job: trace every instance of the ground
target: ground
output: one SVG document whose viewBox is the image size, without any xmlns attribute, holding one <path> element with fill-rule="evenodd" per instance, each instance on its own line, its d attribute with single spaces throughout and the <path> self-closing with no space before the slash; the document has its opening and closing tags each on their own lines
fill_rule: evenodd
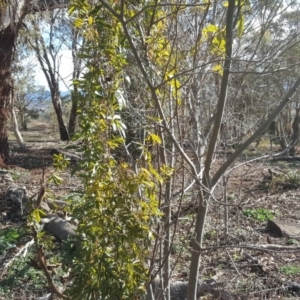
<svg viewBox="0 0 300 300">
<path fill-rule="evenodd" d="M 245 163 L 261 154 L 275 153 L 277 148 L 270 150 L 262 145 L 261 148 L 251 149 L 241 156 L 236 164 L 244 164 L 229 174 L 226 182 L 215 191 L 215 197 L 210 204 L 204 239 L 204 248 L 200 270 L 201 278 L 215 283 L 216 288 L 223 289 L 242 296 L 246 299 L 300 299 L 300 295 L 287 289 L 288 282 L 300 283 L 300 251 L 274 251 L 265 249 L 265 245 L 300 246 L 299 237 L 291 238 L 280 237 L 267 229 L 267 220 L 273 218 L 288 221 L 296 224 L 300 224 L 300 162 L 275 161 L 271 158 Z M 3 267 L 0 271 L 0 299 L 40 299 L 51 292 L 47 285 L 47 280 L 36 262 L 34 246 L 30 247 L 17 256 L 24 245 L 31 240 L 24 221 L 9 220 L 5 213 L 5 207 L 1 207 L 0 224 L 0 263 Z M 10 134 L 11 158 L 8 164 L 0 169 L 8 169 L 17 185 L 26 187 L 28 195 L 33 195 L 39 191 L 43 168 L 48 176 L 55 172 L 51 152 L 52 148 L 64 148 L 67 144 L 58 141 L 58 135 L 48 123 L 32 123 L 27 131 L 22 133 L 28 148 L 26 151 L 20 151 L 12 133 Z M 173 217 L 177 232 L 172 248 L 172 280 L 186 280 L 189 266 L 190 244 L 193 234 L 193 228 L 196 206 L 192 201 L 193 196 L 188 194 L 182 205 L 180 214 L 176 221 L 176 208 Z M 48 268 L 58 285 L 63 285 L 67 280 L 66 270 L 62 268 L 62 255 L 61 246 L 56 241 L 48 253 Z M 59 175 L 65 180 L 62 186 L 48 185 L 48 193 L 57 199 L 65 199 L 80 188 L 80 181 L 67 171 Z M 217 166 L 231 153 L 221 151 L 217 158 Z M 283 175 L 270 179 L 269 169 L 276 170 Z M 228 221 L 226 226 L 225 208 L 228 208 Z M 211 299 L 207 295 L 205 299 Z"/>
<path fill-rule="evenodd" d="M 41 269 L 35 263 L 36 259 L 35 254 L 34 247 L 29 248 L 26 256 L 23 257 L 24 252 L 14 261 L 15 256 L 32 238 L 28 233 L 28 229 L 26 229 L 26 221 L 11 219 L 6 214 L 6 204 L 4 201 L 5 187 L 0 184 L 0 216 L 0 263 L 2 271 L 0 267 L 0 299 L 6 300 L 11 299 L 21 300 L 30 299 L 38 299 L 51 291 L 47 286 L 47 281 Z M 10 145 L 10 159 L 7 165 L 0 166 L 0 170 L 8 170 L 11 174 L 13 179 L 18 186 L 26 188 L 26 193 L 29 197 L 34 196 L 38 193 L 44 169 L 47 178 L 56 172 L 53 166 L 53 156 L 51 153 L 51 149 L 64 148 L 68 145 L 64 142 L 60 142 L 58 133 L 48 124 L 35 122 L 30 125 L 27 131 L 23 131 L 22 134 L 27 147 L 25 151 L 20 149 L 16 142 L 12 131 L 9 135 Z M 79 189 L 80 182 L 77 178 L 71 176 L 69 170 L 58 175 L 64 180 L 62 185 L 48 184 L 48 197 L 54 198 L 58 200 L 64 200 L 75 191 Z M 59 277 L 65 272 L 60 268 L 61 264 L 61 248 L 59 244 L 55 242 L 54 247 L 50 252 L 48 260 L 53 272 L 56 273 L 57 281 L 63 280 Z M 11 263 L 9 268 L 3 267 Z"/>
</svg>

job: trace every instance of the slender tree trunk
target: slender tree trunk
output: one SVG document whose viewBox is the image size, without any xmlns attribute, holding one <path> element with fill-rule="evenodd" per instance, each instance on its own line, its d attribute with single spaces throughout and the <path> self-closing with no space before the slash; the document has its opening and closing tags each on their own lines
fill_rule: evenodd
<svg viewBox="0 0 300 300">
<path fill-rule="evenodd" d="M 291 156 L 295 156 L 295 148 L 297 145 L 299 141 L 300 125 L 300 118 L 299 114 L 300 108 L 296 108 L 296 114 L 292 125 L 292 129 L 293 131 L 290 144 L 289 155 Z"/>
<path fill-rule="evenodd" d="M 71 137 L 74 133 L 76 129 L 77 121 L 77 105 L 78 101 L 77 97 L 78 97 L 77 87 L 75 86 L 74 85 L 74 90 L 71 95 L 72 103 L 71 111 L 70 114 L 68 128 L 69 134 Z"/>
<path fill-rule="evenodd" d="M 73 27 L 72 32 L 72 50 L 73 68 L 73 72 L 72 77 L 73 81 L 78 80 L 80 76 L 81 72 L 82 59 L 78 56 L 78 52 L 79 52 L 78 48 L 80 44 L 80 32 L 77 28 Z M 69 123 L 68 127 L 70 136 L 75 132 L 76 128 L 77 116 L 78 102 L 78 98 L 80 95 L 78 91 L 78 88 L 76 84 L 72 84 L 74 89 L 71 95 L 72 103 L 72 105 L 69 119 Z M 84 39 L 82 39 L 81 45 L 85 44 L 84 43 Z"/>
<path fill-rule="evenodd" d="M 51 90 L 52 97 L 52 101 L 54 109 L 56 113 L 57 118 L 59 127 L 60 139 L 63 141 L 69 140 L 69 133 L 67 128 L 65 125 L 63 118 L 63 114 L 60 96 L 59 97 L 59 92 L 56 90 Z"/>
<path fill-rule="evenodd" d="M 196 218 L 195 233 L 195 238 L 193 242 L 193 246 L 191 259 L 189 279 L 187 294 L 187 300 L 193 300 L 197 299 L 197 293 L 199 269 L 201 256 L 201 252 L 204 228 L 210 197 L 210 191 L 212 187 L 210 177 L 211 166 L 220 131 L 227 98 L 227 91 L 230 72 L 233 38 L 233 24 L 234 16 L 235 0 L 229 0 L 226 19 L 226 57 L 224 63 L 224 69 L 216 115 L 213 128 L 206 155 L 204 168 L 203 185 L 206 189 L 205 191 L 200 185 L 198 193 L 198 209 Z"/>
<path fill-rule="evenodd" d="M 165 191 L 164 216 L 165 220 L 164 229 L 163 255 L 164 264 L 162 271 L 163 276 L 162 277 L 163 282 L 162 286 L 164 291 L 164 300 L 171 300 L 170 289 L 170 277 L 171 269 L 170 254 L 172 245 L 171 238 L 172 240 L 171 233 L 171 213 L 172 185 L 172 180 L 173 179 L 169 178 L 165 185 L 166 186 Z M 163 146 L 160 154 L 162 163 L 170 167 L 170 168 L 174 168 L 174 164 L 175 160 L 174 155 L 175 150 L 173 142 L 172 143 L 168 150 L 167 148 L 162 130 L 159 127 L 159 135 L 163 142 Z M 173 121 L 171 121 L 171 129 L 173 132 Z M 168 160 L 168 153 L 170 154 Z"/>
<path fill-rule="evenodd" d="M 21 108 L 19 112 L 19 118 L 21 125 L 22 130 L 27 130 L 27 123 L 26 121 L 24 108 Z"/>
<path fill-rule="evenodd" d="M 12 107 L 12 114 L 13 122 L 14 132 L 17 142 L 21 148 L 22 149 L 26 149 L 26 146 L 23 139 L 21 134 L 18 128 L 18 124 L 16 115 L 14 110 Z"/>
</svg>

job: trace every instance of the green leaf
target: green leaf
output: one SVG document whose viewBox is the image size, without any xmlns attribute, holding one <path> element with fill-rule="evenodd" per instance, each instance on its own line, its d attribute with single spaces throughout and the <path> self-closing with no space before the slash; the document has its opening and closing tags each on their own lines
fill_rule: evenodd
<svg viewBox="0 0 300 300">
<path fill-rule="evenodd" d="M 63 179 L 57 175 L 55 174 L 53 174 L 49 179 L 49 181 L 51 181 L 57 185 L 61 184 L 63 181 Z"/>
<path fill-rule="evenodd" d="M 36 209 L 32 212 L 32 216 L 34 220 L 38 223 L 40 223 L 41 219 L 40 214 L 40 210 L 38 209 Z"/>
</svg>

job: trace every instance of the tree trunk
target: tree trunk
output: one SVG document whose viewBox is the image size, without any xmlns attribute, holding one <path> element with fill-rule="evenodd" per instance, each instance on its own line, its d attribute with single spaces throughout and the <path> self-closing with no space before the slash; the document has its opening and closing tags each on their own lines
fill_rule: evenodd
<svg viewBox="0 0 300 300">
<path fill-rule="evenodd" d="M 27 129 L 27 124 L 25 116 L 25 112 L 23 108 L 22 107 L 19 111 L 19 118 L 21 125 L 21 129 L 26 131 Z"/>
<path fill-rule="evenodd" d="M 0 30 L 0 93 L 0 157 L 5 162 L 9 157 L 9 148 L 7 130 L 7 124 L 9 116 L 10 104 L 10 98 L 12 89 L 11 66 L 16 35 L 16 31 L 10 25 L 4 29 Z"/>
<path fill-rule="evenodd" d="M 295 148 L 297 145 L 299 141 L 300 125 L 299 114 L 300 108 L 296 108 L 296 114 L 292 125 L 292 129 L 293 131 L 290 144 L 289 155 L 291 156 L 295 156 Z"/>
<path fill-rule="evenodd" d="M 28 2 L 23 0 L 8 1 L 2 1 L 2 4 L 0 8 L 0 160 L 6 161 L 9 157 L 9 148 L 7 130 L 7 124 L 10 113 L 10 98 L 12 94 L 12 86 L 11 67 L 14 51 L 15 41 L 17 37 L 20 25 L 26 13 Z"/>
<path fill-rule="evenodd" d="M 77 87 L 75 86 L 74 85 L 74 90 L 71 95 L 72 103 L 71 111 L 70 114 L 68 128 L 70 137 L 71 136 L 73 135 L 76 129 L 77 115 L 77 105 L 78 101 L 77 97 L 78 97 Z"/>
<path fill-rule="evenodd" d="M 18 128 L 18 124 L 16 115 L 14 110 L 12 107 L 12 116 L 13 120 L 14 132 L 17 142 L 21 148 L 21 149 L 25 150 L 26 148 L 26 146 L 23 139 L 21 134 Z"/>
<path fill-rule="evenodd" d="M 81 39 L 80 30 L 79 30 L 74 26 L 72 29 L 72 49 L 73 69 L 72 80 L 74 81 L 78 81 L 79 77 L 80 77 L 82 64 L 82 59 L 78 56 L 79 50 L 78 51 L 79 45 L 83 46 L 84 42 L 84 38 Z M 80 95 L 78 88 L 76 84 L 72 84 L 74 89 L 71 94 L 72 104 L 71 110 L 69 118 L 69 125 L 68 127 L 70 136 L 73 135 L 76 129 L 77 115 L 78 102 L 78 98 Z"/>
<path fill-rule="evenodd" d="M 222 123 L 223 116 L 227 99 L 227 91 L 230 72 L 232 52 L 233 36 L 233 25 L 235 4 L 235 0 L 229 0 L 226 18 L 226 54 L 225 58 L 220 92 L 215 119 L 207 150 L 207 154 L 205 160 L 203 178 L 203 186 L 208 189 L 204 191 L 202 186 L 199 186 L 198 195 L 199 203 L 197 212 L 195 230 L 195 237 L 193 243 L 193 251 L 191 257 L 191 261 L 187 296 L 187 300 L 195 300 L 197 297 L 197 291 L 201 251 L 205 223 L 210 197 L 210 192 L 213 187 L 210 181 L 210 175 L 211 167 Z"/>
<path fill-rule="evenodd" d="M 67 128 L 65 125 L 63 118 L 63 114 L 62 109 L 60 96 L 58 91 L 51 90 L 53 107 L 54 107 L 56 114 L 58 122 L 59 127 L 60 139 L 63 141 L 69 140 L 69 133 Z"/>
</svg>

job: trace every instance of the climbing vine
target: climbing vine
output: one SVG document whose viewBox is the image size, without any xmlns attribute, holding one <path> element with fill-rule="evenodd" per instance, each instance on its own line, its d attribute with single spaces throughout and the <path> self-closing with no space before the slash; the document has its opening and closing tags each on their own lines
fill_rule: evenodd
<svg viewBox="0 0 300 300">
<path fill-rule="evenodd" d="M 161 182 L 162 178 L 151 165 L 151 156 L 146 148 L 143 152 L 143 167 L 133 170 L 132 165 L 124 159 L 115 155 L 118 149 L 124 147 L 126 127 L 121 118 L 121 112 L 126 103 L 125 99 L 119 96 L 123 81 L 123 70 L 127 63 L 125 52 L 126 45 L 121 25 L 117 18 L 109 17 L 101 5 L 93 7 L 86 2 L 75 1 L 70 9 L 70 13 L 74 19 L 75 26 L 84 27 L 86 42 L 81 54 L 86 60 L 86 71 L 82 79 L 74 83 L 82 93 L 79 102 L 79 132 L 75 135 L 75 139 L 80 140 L 83 145 L 78 150 L 82 152 L 84 159 L 81 164 L 79 173 L 84 183 L 84 195 L 82 200 L 73 205 L 74 216 L 79 220 L 78 233 L 81 245 L 74 258 L 72 273 L 75 279 L 68 293 L 74 299 L 139 299 L 145 292 L 146 285 L 149 280 L 148 267 L 145 259 L 150 255 L 149 248 L 153 240 L 153 229 L 156 221 L 161 214 L 158 208 L 157 191 L 157 182 Z M 151 143 L 160 142 L 154 138 Z M 118 5 L 112 1 L 111 5 Z"/>
</svg>

